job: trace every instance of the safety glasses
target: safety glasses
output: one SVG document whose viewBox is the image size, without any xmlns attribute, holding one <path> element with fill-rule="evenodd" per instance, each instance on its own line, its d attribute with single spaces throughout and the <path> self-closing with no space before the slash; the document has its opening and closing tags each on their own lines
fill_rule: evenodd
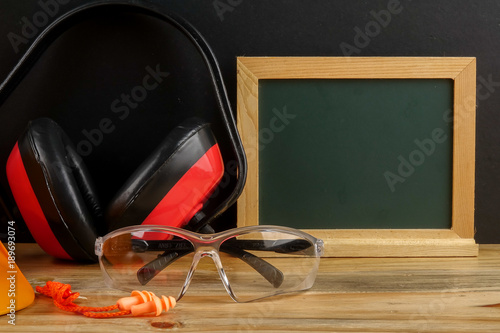
<svg viewBox="0 0 500 333">
<path fill-rule="evenodd" d="M 204 281 L 212 280 L 216 270 L 227 292 L 236 302 L 246 302 L 270 296 L 309 289 L 314 283 L 323 249 L 323 241 L 303 232 L 292 228 L 277 226 L 253 226 L 233 229 L 213 234 L 200 234 L 177 228 L 147 225 L 138 225 L 119 229 L 97 239 L 95 249 L 107 286 L 125 290 L 146 289 L 160 294 L 174 296 L 178 300 L 185 294 L 196 270 L 196 276 L 200 274 Z M 209 260 L 200 260 L 206 257 L 212 258 L 213 263 Z"/>
</svg>

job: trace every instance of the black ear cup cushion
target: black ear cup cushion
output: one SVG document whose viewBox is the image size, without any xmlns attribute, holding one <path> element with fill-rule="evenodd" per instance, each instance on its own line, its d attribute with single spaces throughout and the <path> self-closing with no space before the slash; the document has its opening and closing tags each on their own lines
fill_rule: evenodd
<svg viewBox="0 0 500 333">
<path fill-rule="evenodd" d="M 94 248 L 95 240 L 98 234 L 104 233 L 105 228 L 102 222 L 101 208 L 89 174 L 74 146 L 60 127 L 53 121 L 47 118 L 41 118 L 29 123 L 27 128 L 18 141 L 19 149 L 29 180 L 52 231 L 63 248 L 75 260 L 95 260 Z"/>
<path fill-rule="evenodd" d="M 140 224 L 145 220 L 150 213 L 181 178 L 216 142 L 209 125 L 196 118 L 190 118 L 174 129 L 143 163 L 139 167 L 118 192 L 109 205 L 106 218 L 111 231 L 121 227 Z M 169 221 L 165 221 L 165 225 L 170 225 Z"/>
</svg>

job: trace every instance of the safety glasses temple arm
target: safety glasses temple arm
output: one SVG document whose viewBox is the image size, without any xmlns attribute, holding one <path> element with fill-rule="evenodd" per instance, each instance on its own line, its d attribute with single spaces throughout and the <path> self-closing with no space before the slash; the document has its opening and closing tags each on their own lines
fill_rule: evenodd
<svg viewBox="0 0 500 333">
<path fill-rule="evenodd" d="M 245 262 L 255 270 L 261 274 L 268 282 L 272 284 L 274 288 L 280 287 L 284 280 L 284 276 L 282 272 L 277 268 L 263 259 L 241 249 L 221 246 L 220 251 L 228 254 L 238 258 Z"/>
<path fill-rule="evenodd" d="M 192 252 L 191 248 L 186 250 L 166 251 L 153 260 L 148 263 L 140 268 L 137 272 L 137 276 L 138 280 L 142 285 L 146 285 L 150 281 L 163 270 L 175 261 Z"/>
<path fill-rule="evenodd" d="M 278 253 L 289 254 L 300 254 L 300 252 L 307 250 L 315 245 L 307 240 L 303 239 L 291 239 L 269 240 L 256 240 L 234 239 L 230 239 L 223 243 L 223 247 L 228 247 L 241 249 L 255 251 L 270 251 Z"/>
<path fill-rule="evenodd" d="M 193 251 L 190 243 L 183 241 L 148 241 L 148 251 L 166 250 L 165 252 L 139 269 L 137 273 L 137 278 L 142 285 L 145 285 L 159 273 L 177 260 Z M 242 260 L 254 269 L 276 288 L 280 286 L 284 279 L 283 273 L 277 268 L 266 261 L 250 253 L 238 248 L 232 248 L 223 244 L 219 250 Z M 143 251 L 136 247 L 136 250 Z"/>
</svg>

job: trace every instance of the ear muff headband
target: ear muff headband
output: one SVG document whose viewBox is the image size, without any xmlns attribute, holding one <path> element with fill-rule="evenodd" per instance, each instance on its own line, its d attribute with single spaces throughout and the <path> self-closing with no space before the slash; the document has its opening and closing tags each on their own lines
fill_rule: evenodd
<svg viewBox="0 0 500 333">
<path fill-rule="evenodd" d="M 139 13 L 154 17 L 172 25 L 189 38 L 203 58 L 210 75 L 220 113 L 228 136 L 231 142 L 231 147 L 238 164 L 238 176 L 232 193 L 211 212 L 207 212 L 198 225 L 206 224 L 218 216 L 236 201 L 243 189 L 246 180 L 247 168 L 246 156 L 239 136 L 218 63 L 210 47 L 196 29 L 184 19 L 174 13 L 170 13 L 154 4 L 141 0 L 105 0 L 82 5 L 70 10 L 54 20 L 51 24 L 44 28 L 6 78 L 0 85 L 0 107 L 38 59 L 43 52 L 54 40 L 87 15 L 97 10 L 109 9 Z"/>
</svg>

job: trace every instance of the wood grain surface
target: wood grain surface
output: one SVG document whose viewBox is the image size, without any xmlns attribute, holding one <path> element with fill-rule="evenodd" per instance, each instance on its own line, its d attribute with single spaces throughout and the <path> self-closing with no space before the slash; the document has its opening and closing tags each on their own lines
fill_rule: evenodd
<svg viewBox="0 0 500 333">
<path fill-rule="evenodd" d="M 134 317 L 103 319 L 94 319 L 58 310 L 47 297 L 37 294 L 34 302 L 31 306 L 16 313 L 16 326 L 9 325 L 7 316 L 0 317 L 0 332 L 134 332 L 138 331 L 217 332 L 257 331 L 268 332 L 309 332 L 313 331 L 336 332 L 500 332 L 500 308 L 485 306 L 500 303 L 500 245 L 480 245 L 479 257 L 459 258 L 323 258 L 314 288 L 306 292 L 270 298 L 249 303 L 235 303 L 227 294 L 217 277 L 209 280 L 201 281 L 195 277 L 185 297 L 181 299 L 174 309 L 157 317 Z M 128 295 L 124 292 L 105 287 L 98 264 L 82 265 L 57 260 L 46 255 L 36 244 L 18 244 L 16 252 L 18 265 L 33 287 L 52 280 L 71 284 L 73 291 L 80 292 L 82 297 L 76 301 L 79 305 L 102 306 L 113 304 L 120 297 Z"/>
</svg>

